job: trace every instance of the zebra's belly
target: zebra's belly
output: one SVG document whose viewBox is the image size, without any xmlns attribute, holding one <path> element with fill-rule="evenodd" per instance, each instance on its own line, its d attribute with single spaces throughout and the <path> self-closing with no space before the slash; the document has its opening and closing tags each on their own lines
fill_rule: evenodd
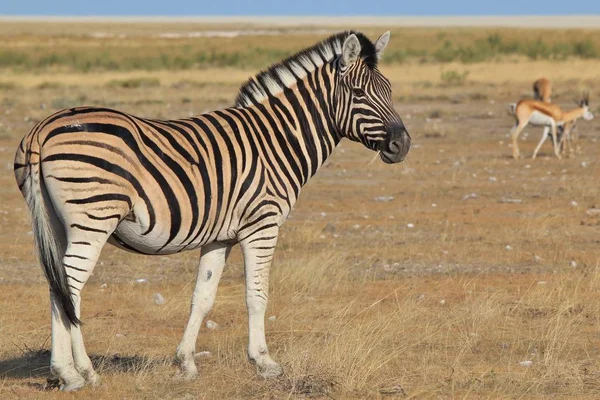
<svg viewBox="0 0 600 400">
<path fill-rule="evenodd" d="M 151 232 L 146 233 L 144 227 L 132 221 L 122 221 L 114 232 L 109 241 L 112 244 L 125 250 L 138 253 L 153 255 L 158 255 L 173 254 L 188 249 L 195 249 L 201 244 L 196 241 L 190 243 L 189 239 L 184 245 L 177 237 L 168 242 L 169 234 L 169 228 L 165 229 L 158 226 L 154 228 Z"/>
</svg>

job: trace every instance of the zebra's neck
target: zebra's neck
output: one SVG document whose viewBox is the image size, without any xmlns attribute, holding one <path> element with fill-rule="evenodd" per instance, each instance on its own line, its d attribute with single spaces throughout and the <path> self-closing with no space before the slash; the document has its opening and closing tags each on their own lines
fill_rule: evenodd
<svg viewBox="0 0 600 400">
<path fill-rule="evenodd" d="M 281 150 L 279 163 L 281 168 L 286 168 L 290 171 L 298 191 L 316 172 L 331 154 L 341 138 L 334 119 L 335 91 L 336 77 L 334 68 L 328 63 L 311 72 L 305 77 L 292 86 L 284 89 L 282 93 L 254 106 L 264 117 L 267 123 L 262 131 L 263 139 L 275 145 L 277 149 Z"/>
</svg>

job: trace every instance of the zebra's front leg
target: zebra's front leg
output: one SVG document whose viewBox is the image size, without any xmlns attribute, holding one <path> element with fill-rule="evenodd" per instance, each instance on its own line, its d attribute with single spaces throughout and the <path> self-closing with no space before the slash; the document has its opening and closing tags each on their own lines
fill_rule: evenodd
<svg viewBox="0 0 600 400">
<path fill-rule="evenodd" d="M 276 377 L 283 373 L 281 366 L 270 357 L 265 337 L 265 328 L 264 324 L 268 295 L 268 286 L 269 272 L 277 240 L 278 228 L 276 225 L 262 230 L 243 239 L 240 243 L 244 256 L 246 288 L 246 299 L 249 322 L 249 332 L 248 355 L 250 361 L 257 366 L 259 374 L 265 378 Z"/>
<path fill-rule="evenodd" d="M 187 379 L 197 377 L 198 371 L 194 358 L 197 338 L 202 321 L 206 315 L 212 308 L 216 295 L 217 289 L 227 257 L 232 247 L 221 243 L 213 243 L 202 248 L 200 263 L 193 295 L 191 309 L 189 319 L 185 329 L 183 337 L 177 348 L 176 355 L 176 359 L 180 366 L 183 376 Z"/>
</svg>

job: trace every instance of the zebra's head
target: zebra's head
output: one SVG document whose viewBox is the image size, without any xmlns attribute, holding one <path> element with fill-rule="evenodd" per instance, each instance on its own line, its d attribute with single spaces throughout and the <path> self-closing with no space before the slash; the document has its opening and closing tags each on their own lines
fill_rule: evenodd
<svg viewBox="0 0 600 400">
<path fill-rule="evenodd" d="M 352 33 L 344 40 L 341 54 L 337 61 L 339 74 L 336 96 L 338 100 L 335 112 L 338 126 L 342 134 L 351 140 L 360 142 L 370 149 L 380 152 L 381 159 L 386 163 L 395 163 L 403 161 L 411 147 L 411 139 L 400 116 L 394 109 L 390 81 L 377 69 L 377 63 L 389 41 L 390 33 L 386 32 L 374 43 L 370 42 L 364 35 Z"/>
</svg>

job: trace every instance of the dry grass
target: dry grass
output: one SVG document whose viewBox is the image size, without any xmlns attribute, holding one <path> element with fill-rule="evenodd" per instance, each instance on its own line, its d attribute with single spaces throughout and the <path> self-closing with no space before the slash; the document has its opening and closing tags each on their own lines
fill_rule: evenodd
<svg viewBox="0 0 600 400">
<path fill-rule="evenodd" d="M 209 318 L 221 324 L 219 331 L 202 330 L 197 349 L 210 351 L 212 356 L 200 359 L 202 377 L 189 383 L 176 380 L 172 358 L 187 316 L 198 255 L 192 252 L 169 257 L 142 257 L 107 247 L 84 293 L 83 318 L 88 349 L 105 381 L 101 387 L 74 394 L 73 398 L 360 398 L 598 398 L 600 394 L 600 295 L 598 241 L 599 218 L 585 212 L 599 206 L 600 188 L 590 178 L 600 175 L 599 120 L 579 123 L 581 153 L 559 162 L 544 147 L 540 159 L 512 161 L 507 136 L 513 121 L 506 113 L 506 104 L 530 93 L 531 81 L 543 74 L 555 82 L 556 101 L 567 108 L 584 87 L 592 90 L 592 104 L 599 87 L 597 60 L 531 61 L 522 60 L 468 64 L 423 64 L 414 61 L 382 66 L 382 71 L 391 79 L 397 106 L 413 138 L 414 147 L 405 163 L 395 166 L 383 165 L 361 146 L 345 141 L 307 187 L 284 228 L 273 267 L 269 315 L 277 318 L 267 322 L 267 336 L 273 356 L 285 367 L 285 377 L 272 381 L 260 380 L 246 359 L 246 318 L 241 254 L 234 250 Z M 26 209 L 12 177 L 12 158 L 19 139 L 39 120 L 60 107 L 85 104 L 105 105 L 149 117 L 176 118 L 230 105 L 249 70 L 208 68 L 199 70 L 78 73 L 55 71 L 3 71 L 0 83 L 0 225 L 0 398 L 56 398 L 65 396 L 43 390 L 49 362 L 49 318 L 47 289 L 33 253 Z M 461 86 L 446 86 L 441 79 L 442 71 L 470 72 Z M 523 154 L 531 154 L 542 129 L 528 128 L 521 145 Z M 152 296 L 159 291 L 166 299 L 164 306 L 153 305 Z M 490 32 L 470 29 L 462 32 L 484 37 Z M 147 42 L 143 26 L 133 35 Z M 55 33 L 37 41 L 61 39 Z M 147 284 L 135 284 L 135 278 L 148 278 Z M 531 360 L 530 368 L 518 363 Z"/>
<path fill-rule="evenodd" d="M 92 283 L 87 291 L 85 331 L 89 348 L 105 383 L 92 391 L 97 398 L 147 397 L 154 398 L 279 398 L 287 396 L 377 398 L 389 392 L 415 398 L 447 398 L 567 397 L 594 398 L 600 395 L 600 377 L 598 323 L 600 313 L 598 269 L 591 268 L 569 273 L 508 275 L 454 275 L 376 280 L 349 274 L 343 260 L 327 250 L 299 260 L 283 260 L 276 264 L 269 312 L 278 318 L 267 323 L 272 353 L 284 366 L 287 374 L 281 379 L 267 382 L 257 377 L 245 359 L 245 315 L 240 264 L 232 266 L 224 277 L 215 309 L 209 317 L 222 325 L 218 331 L 202 331 L 198 350 L 211 351 L 211 356 L 200 360 L 202 377 L 192 382 L 179 382 L 171 356 L 186 317 L 191 280 L 183 292 L 180 285 L 153 283 L 148 285 L 110 284 L 105 290 Z M 40 286 L 7 285 L 3 289 L 0 300 L 7 305 L 17 293 L 25 310 L 13 310 L 2 316 L 3 336 L 10 339 L 2 344 L 0 365 L 7 375 L 0 385 L 2 398 L 37 397 L 48 371 L 48 325 L 40 322 L 46 320 L 46 290 Z M 164 294 L 168 303 L 159 307 L 149 301 L 156 290 Z M 74 397 L 87 398 L 92 393 L 88 388 Z M 520 366 L 521 361 L 532 361 L 531 367 Z M 297 263 L 303 265 L 302 274 L 296 273 Z"/>
</svg>

